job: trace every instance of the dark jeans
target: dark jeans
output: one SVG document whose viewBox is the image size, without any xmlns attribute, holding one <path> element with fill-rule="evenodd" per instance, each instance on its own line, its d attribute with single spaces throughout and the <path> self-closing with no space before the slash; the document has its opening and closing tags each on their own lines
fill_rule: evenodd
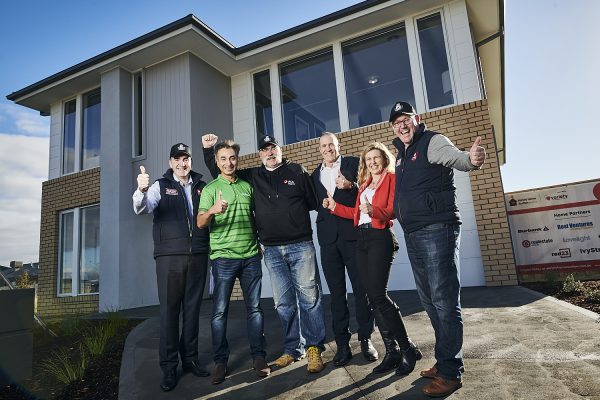
<svg viewBox="0 0 600 400">
<path fill-rule="evenodd" d="M 260 305 L 262 270 L 260 255 L 245 259 L 234 259 L 218 258 L 213 261 L 212 271 L 214 280 L 213 303 L 213 312 L 211 322 L 213 351 L 215 363 L 222 363 L 227 364 L 230 352 L 226 336 L 228 311 L 230 298 L 236 278 L 239 279 L 247 311 L 247 332 L 252 358 L 259 356 L 266 357 L 265 346 L 263 312 Z"/>
<path fill-rule="evenodd" d="M 370 302 L 373 309 L 377 308 L 383 311 L 396 306 L 394 302 L 388 297 L 387 288 L 391 266 L 395 252 L 398 250 L 398 244 L 396 238 L 390 229 L 376 229 L 372 228 L 368 229 L 359 230 L 359 239 L 356 243 L 356 260 L 361 280 L 366 290 Z"/>
<path fill-rule="evenodd" d="M 354 294 L 356 319 L 358 323 L 358 340 L 369 339 L 374 329 L 374 321 L 366 292 L 360 278 L 356 263 L 356 241 L 347 241 L 338 236 L 337 242 L 330 244 L 322 245 L 320 249 L 321 259 L 321 265 L 330 291 L 332 320 L 336 343 L 340 345 L 348 344 L 351 336 L 349 328 L 349 313 L 346 289 L 346 270 L 350 280 Z"/>
<path fill-rule="evenodd" d="M 452 379 L 461 379 L 464 370 L 462 346 L 463 342 L 463 323 L 461 310 L 460 297 L 459 258 L 460 225 L 440 224 L 432 224 L 409 234 L 405 233 L 405 238 L 408 254 L 413 271 L 417 289 L 420 299 L 431 321 L 435 334 L 436 341 L 435 348 L 436 365 L 440 376 Z"/>
<path fill-rule="evenodd" d="M 183 363 L 197 360 L 198 354 L 198 336 L 200 307 L 205 284 L 208 260 L 208 254 L 196 254 L 192 255 L 180 255 L 160 256 L 156 258 L 156 270 L 160 311 L 159 363 L 162 370 L 166 372 L 178 366 L 178 352 Z M 180 336 L 179 324 L 180 314 L 182 318 L 182 327 Z"/>
</svg>

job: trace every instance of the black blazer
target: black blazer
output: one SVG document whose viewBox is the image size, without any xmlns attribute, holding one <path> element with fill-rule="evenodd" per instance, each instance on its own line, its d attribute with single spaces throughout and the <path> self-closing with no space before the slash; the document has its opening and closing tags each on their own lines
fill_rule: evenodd
<svg viewBox="0 0 600 400">
<path fill-rule="evenodd" d="M 318 242 L 320 246 L 335 243 L 339 235 L 345 240 L 353 241 L 357 240 L 357 232 L 353 225 L 352 220 L 333 215 L 330 211 L 322 206 L 323 199 L 327 197 L 327 192 L 320 180 L 321 165 L 320 163 L 311 175 L 313 180 L 317 197 L 317 209 L 318 215 L 316 221 Z M 359 158 L 351 156 L 347 157 L 343 156 L 341 160 L 340 172 L 348 179 L 355 183 L 352 189 L 344 190 L 336 189 L 333 194 L 334 200 L 339 203 L 353 208 L 355 205 L 358 189 L 356 182 L 359 163 Z"/>
</svg>

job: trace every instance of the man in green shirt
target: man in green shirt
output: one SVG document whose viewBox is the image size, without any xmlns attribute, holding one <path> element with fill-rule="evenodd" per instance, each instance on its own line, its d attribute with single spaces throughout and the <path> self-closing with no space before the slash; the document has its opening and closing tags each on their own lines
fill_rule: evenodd
<svg viewBox="0 0 600 400">
<path fill-rule="evenodd" d="M 226 336 L 228 306 L 235 280 L 239 279 L 246 305 L 248 334 L 254 369 L 259 377 L 267 377 L 270 373 L 270 369 L 265 360 L 265 347 L 263 313 L 259 303 L 261 293 L 262 267 L 255 227 L 252 188 L 250 184 L 236 176 L 239 148 L 233 141 L 227 140 L 216 145 L 214 149 L 216 161 L 221 175 L 204 187 L 201 194 L 197 223 L 199 228 L 210 226 L 210 256 L 214 281 L 213 304 L 213 313 L 211 321 L 212 339 L 215 365 L 212 375 L 212 383 L 217 384 L 223 382 L 227 373 L 227 365 L 229 354 L 229 348 Z"/>
</svg>

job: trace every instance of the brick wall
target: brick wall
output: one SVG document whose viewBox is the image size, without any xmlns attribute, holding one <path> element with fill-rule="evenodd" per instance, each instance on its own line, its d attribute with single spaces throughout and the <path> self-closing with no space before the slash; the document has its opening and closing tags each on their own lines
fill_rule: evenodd
<svg viewBox="0 0 600 400">
<path fill-rule="evenodd" d="M 38 313 L 43 316 L 64 315 L 75 314 L 79 315 L 98 312 L 98 295 L 92 295 L 57 297 L 57 288 L 59 232 L 59 215 L 61 211 L 99 203 L 100 197 L 100 168 L 95 168 L 44 182 L 42 188 L 41 220 L 40 235 L 40 268 L 38 280 Z"/>
</svg>

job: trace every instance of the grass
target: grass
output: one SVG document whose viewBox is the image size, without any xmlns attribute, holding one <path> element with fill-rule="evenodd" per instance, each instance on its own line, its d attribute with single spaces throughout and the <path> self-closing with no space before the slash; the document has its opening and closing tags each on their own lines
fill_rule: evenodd
<svg viewBox="0 0 600 400">
<path fill-rule="evenodd" d="M 59 348 L 58 350 L 52 351 L 50 357 L 45 360 L 41 363 L 41 369 L 60 382 L 66 385 L 79 380 L 83 378 L 86 369 L 89 361 L 82 345 L 80 343 L 79 348 L 79 354 L 73 354 L 72 349 Z"/>
</svg>

